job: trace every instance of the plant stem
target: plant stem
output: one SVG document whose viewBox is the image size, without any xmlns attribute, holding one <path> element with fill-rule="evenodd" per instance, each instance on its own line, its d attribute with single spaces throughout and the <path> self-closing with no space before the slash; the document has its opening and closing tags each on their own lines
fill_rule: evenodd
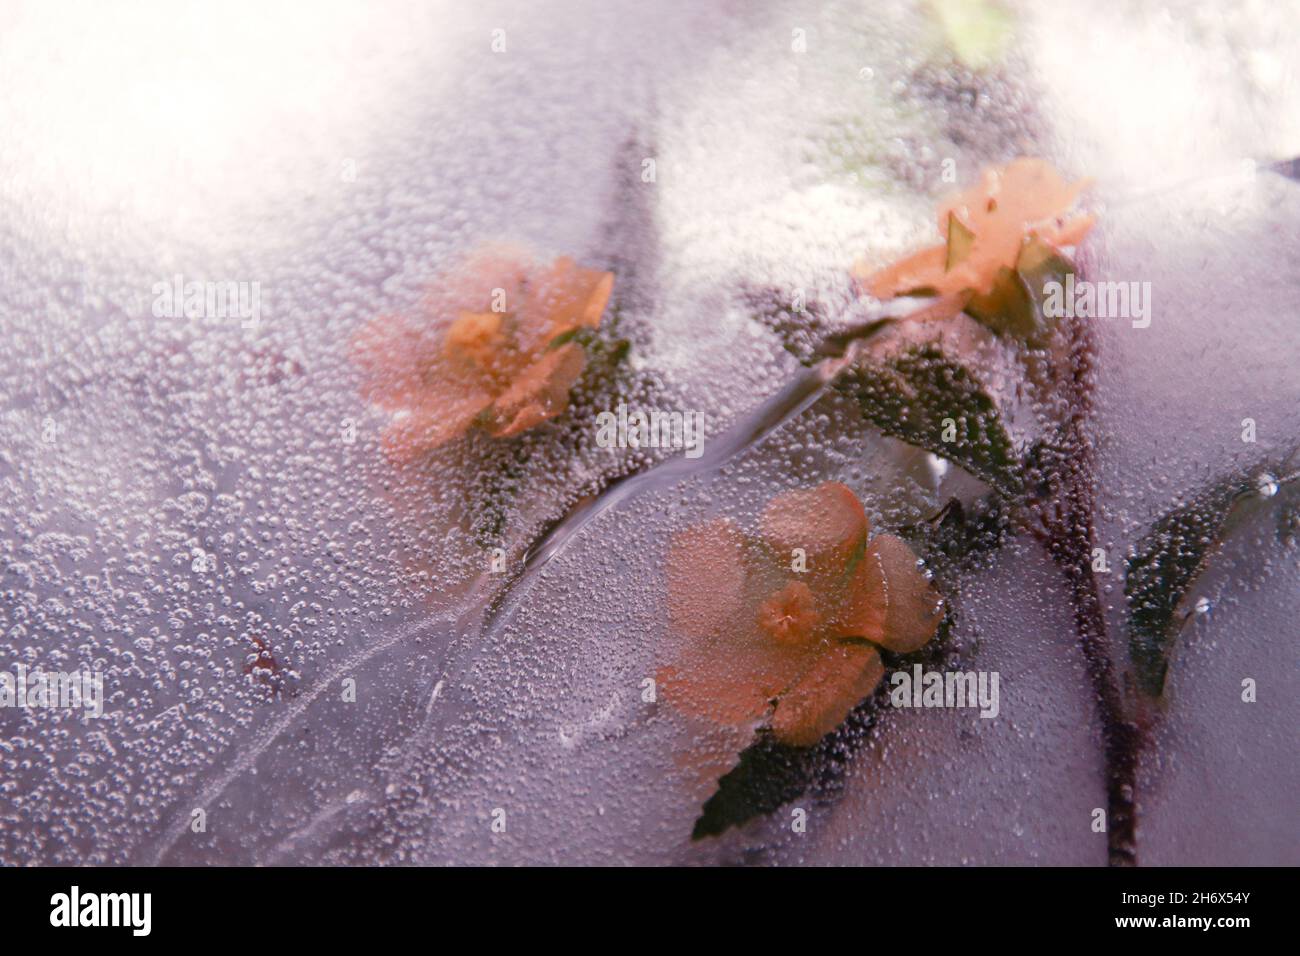
<svg viewBox="0 0 1300 956">
<path fill-rule="evenodd" d="M 1052 376 L 1066 402 L 1059 443 L 1041 475 L 1046 492 L 1036 500 L 1036 511 L 1041 521 L 1040 536 L 1069 584 L 1076 630 L 1097 703 L 1102 728 L 1107 789 L 1108 862 L 1113 866 L 1132 866 L 1137 864 L 1136 774 L 1145 737 L 1140 727 L 1127 716 L 1107 632 L 1104 608 L 1093 566 L 1095 498 L 1095 454 L 1085 428 L 1091 415 L 1095 341 L 1086 324 L 1076 320 L 1063 330 L 1066 348 L 1053 363 Z"/>
<path fill-rule="evenodd" d="M 1102 604 L 1091 562 L 1092 541 L 1090 514 L 1081 510 L 1073 513 L 1070 522 L 1074 529 L 1067 540 L 1054 543 L 1054 555 L 1070 586 L 1076 629 L 1096 698 L 1102 726 L 1107 784 L 1108 859 L 1111 865 L 1137 865 L 1135 791 L 1136 775 L 1143 736 L 1138 726 L 1126 717 L 1113 663 Z"/>
</svg>

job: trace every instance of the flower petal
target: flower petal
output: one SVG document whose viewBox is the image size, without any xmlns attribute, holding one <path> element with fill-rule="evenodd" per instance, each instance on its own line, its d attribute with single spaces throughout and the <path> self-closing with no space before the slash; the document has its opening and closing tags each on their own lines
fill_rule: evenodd
<svg viewBox="0 0 1300 956">
<path fill-rule="evenodd" d="M 932 322 L 942 322 L 953 318 L 961 313 L 966 307 L 971 295 L 969 291 L 960 291 L 952 293 L 940 295 L 926 305 L 908 314 L 905 321 L 909 323 Z"/>
<path fill-rule="evenodd" d="M 1074 217 L 1058 227 L 1050 228 L 1043 231 L 1043 238 L 1057 248 L 1077 245 L 1087 234 L 1095 223 L 1095 217 L 1089 214 Z"/>
<path fill-rule="evenodd" d="M 854 275 L 862 288 L 871 295 L 883 301 L 901 295 L 928 289 L 937 289 L 943 282 L 947 253 L 946 245 L 937 245 L 913 254 L 880 270 L 871 272 L 861 265 L 855 266 Z"/>
<path fill-rule="evenodd" d="M 655 677 L 660 693 L 674 708 L 689 716 L 706 719 L 716 725 L 738 727 L 755 722 L 766 714 L 778 690 L 767 685 L 740 662 L 733 660 L 720 660 L 713 656 L 696 652 L 685 655 L 677 664 L 660 668 Z"/>
<path fill-rule="evenodd" d="M 836 631 L 843 636 L 861 637 L 892 651 L 906 653 L 916 650 L 932 639 L 942 618 L 942 600 L 918 565 L 916 555 L 904 541 L 892 535 L 880 534 L 871 541 L 861 562 L 856 565 L 848 587 L 848 593 L 834 624 Z"/>
<path fill-rule="evenodd" d="M 666 572 L 670 621 L 678 632 L 699 637 L 716 636 L 724 626 L 736 619 L 743 603 L 746 578 L 743 538 L 734 525 L 725 519 L 716 519 L 698 526 L 689 527 L 673 536 L 666 560 Z"/>
<path fill-rule="evenodd" d="M 954 222 L 966 227 L 960 235 L 973 234 L 973 243 L 954 260 L 949 247 L 950 262 L 960 260 L 935 288 L 942 293 L 971 288 L 981 294 L 989 294 L 1000 270 L 1013 268 L 1025 237 L 1034 232 L 1050 233 L 1057 230 L 1056 221 L 1069 210 L 1088 181 L 1066 184 L 1050 164 L 1035 158 L 1019 158 L 1002 167 L 985 170 L 978 184 L 948 199 L 939 206 L 938 225 L 952 240 Z M 1067 238 L 1080 238 L 1090 226 L 1074 221 L 1062 234 Z"/>
<path fill-rule="evenodd" d="M 814 572 L 831 571 L 838 574 L 864 540 L 868 530 L 868 520 L 862 505 L 850 488 L 840 482 L 827 482 L 813 488 L 793 490 L 773 498 L 764 510 L 761 520 L 762 533 L 768 544 L 786 561 L 796 547 L 805 550 L 810 570 Z"/>
<path fill-rule="evenodd" d="M 761 632 L 781 644 L 796 646 L 810 644 L 814 639 L 814 632 L 821 621 L 813 591 L 805 581 L 788 581 L 784 587 L 772 593 L 760 603 L 757 613 L 757 623 Z"/>
<path fill-rule="evenodd" d="M 581 346 L 571 343 L 542 354 L 540 358 L 521 371 L 507 389 L 498 396 L 492 406 L 493 421 L 488 430 L 497 437 L 506 437 L 520 433 L 564 412 L 568 405 L 569 392 L 585 368 L 585 352 Z"/>
<path fill-rule="evenodd" d="M 423 453 L 437 448 L 466 433 L 476 418 L 491 402 L 491 394 L 480 390 L 473 390 L 456 395 L 448 395 L 446 404 L 436 406 L 426 401 L 424 406 L 413 411 L 398 412 L 385 429 L 383 436 L 385 451 L 391 460 L 398 464 L 409 463 Z"/>
<path fill-rule="evenodd" d="M 401 316 L 381 315 L 367 322 L 353 337 L 351 344 L 351 357 L 362 373 L 361 391 L 366 400 L 390 411 L 410 407 L 418 402 L 425 389 L 426 372 L 442 364 L 441 350 L 436 340 L 422 332 Z"/>
<path fill-rule="evenodd" d="M 394 462 L 409 462 L 424 451 L 437 447 L 463 434 L 493 398 L 484 377 L 447 361 L 437 340 L 417 329 L 409 320 L 399 316 L 381 316 L 367 323 L 353 338 L 353 359 L 362 371 L 361 392 L 366 399 L 395 416 L 384 432 L 385 451 Z"/>
<path fill-rule="evenodd" d="M 526 354 L 535 355 L 558 337 L 581 328 L 594 328 L 598 326 L 612 292 L 614 278 L 612 273 L 579 267 L 569 257 L 561 257 L 544 273 L 539 276 L 530 287 L 527 305 L 520 315 L 520 348 Z"/>
<path fill-rule="evenodd" d="M 524 247 L 505 243 L 490 243 L 477 248 L 455 262 L 431 283 L 426 295 L 425 305 L 429 319 L 441 328 L 447 326 L 460 312 L 518 313 L 525 305 L 531 283 L 539 268 L 536 257 Z"/>
<path fill-rule="evenodd" d="M 885 671 L 877 649 L 865 643 L 834 643 L 824 648 L 808 670 L 791 689 L 778 699 L 770 726 L 780 741 L 796 746 L 811 746 L 842 723 L 848 715 L 878 684 Z"/>
<path fill-rule="evenodd" d="M 443 351 L 446 356 L 470 362 L 482 369 L 490 372 L 498 368 L 508 348 L 508 340 L 503 331 L 504 313 L 462 311 L 446 331 Z"/>
<path fill-rule="evenodd" d="M 520 246 L 502 243 L 490 243 L 474 250 L 442 273 L 428 288 L 423 304 L 424 320 L 439 335 L 441 348 L 460 360 L 455 365 L 468 365 L 490 371 L 496 378 L 506 380 L 533 357 L 533 353 L 522 348 L 518 326 L 520 313 L 527 309 L 540 266 L 531 252 Z M 458 347 L 465 330 L 465 316 L 500 316 L 500 323 L 493 328 L 492 341 L 476 354 Z"/>
<path fill-rule="evenodd" d="M 993 225 L 1004 225 L 1023 236 L 1026 227 L 1057 217 L 1069 209 L 1089 183 L 1086 179 L 1068 185 L 1050 164 L 1038 158 L 1020 157 L 1003 166 L 984 170 L 979 183 L 945 200 L 940 206 L 938 220 L 940 231 L 946 231 L 950 216 L 954 215 L 979 237 L 984 238 L 983 230 Z"/>
<path fill-rule="evenodd" d="M 788 688 L 806 668 L 820 645 L 783 646 L 760 631 L 757 621 L 758 582 L 751 578 L 744 537 L 729 520 L 716 519 L 675 534 L 665 560 L 670 624 L 664 657 L 670 662 L 658 675 L 666 699 L 684 713 L 727 725 L 740 726 L 764 716 L 775 698 Z"/>
</svg>

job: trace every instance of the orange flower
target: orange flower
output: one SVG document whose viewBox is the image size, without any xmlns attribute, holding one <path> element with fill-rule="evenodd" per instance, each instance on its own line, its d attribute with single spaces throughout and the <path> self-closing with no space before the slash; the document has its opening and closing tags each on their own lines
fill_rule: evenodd
<svg viewBox="0 0 1300 956">
<path fill-rule="evenodd" d="M 868 539 L 868 518 L 854 493 L 841 483 L 831 482 L 777 496 L 764 509 L 758 536 L 745 536 L 729 520 L 717 519 L 676 534 L 667 557 L 671 664 L 659 669 L 658 680 L 666 699 L 684 713 L 726 726 L 739 727 L 765 720 L 780 741 L 807 747 L 838 726 L 884 675 L 880 648 L 904 653 L 916 650 L 932 639 L 941 617 L 941 599 L 918 566 L 916 555 L 901 539 L 884 533 Z"/>
<path fill-rule="evenodd" d="M 612 290 L 613 274 L 579 267 L 569 258 L 560 258 L 544 268 L 516 249 L 494 246 L 478 251 L 434 283 L 418 317 L 382 316 L 365 325 L 354 341 L 355 357 L 365 376 L 363 388 L 366 398 L 393 415 L 384 442 L 397 460 L 407 460 L 459 437 L 476 425 L 497 438 L 518 434 L 560 414 L 567 408 L 569 392 L 586 365 L 584 347 L 570 339 L 580 329 L 597 327 Z"/>
<path fill-rule="evenodd" d="M 1026 245 L 1035 238 L 1055 248 L 1078 244 L 1095 222 L 1090 214 L 1066 218 L 1080 192 L 1089 184 L 1086 180 L 1067 185 L 1050 165 L 1040 159 L 1020 158 L 1002 167 L 985 170 L 979 184 L 946 200 L 939 208 L 938 224 L 946 242 L 923 250 L 876 272 L 859 263 L 852 272 L 862 287 L 873 296 L 884 301 L 908 293 L 933 292 L 939 299 L 926 310 L 927 318 L 942 318 L 961 312 L 971 297 L 990 295 L 1004 270 L 1016 270 Z"/>
</svg>

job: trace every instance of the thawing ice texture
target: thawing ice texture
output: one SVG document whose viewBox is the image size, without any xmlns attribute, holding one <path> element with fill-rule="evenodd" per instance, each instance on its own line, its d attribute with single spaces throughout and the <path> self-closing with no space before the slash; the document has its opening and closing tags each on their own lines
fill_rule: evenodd
<svg viewBox="0 0 1300 956">
<path fill-rule="evenodd" d="M 656 456 L 596 447 L 571 415 L 503 450 L 481 436 L 398 471 L 379 447 L 383 416 L 363 402 L 352 343 L 365 321 L 410 310 L 447 262 L 486 241 L 513 240 L 614 273 L 620 327 L 631 341 L 625 397 L 703 414 L 711 437 L 793 376 L 798 367 L 751 312 L 772 289 L 843 303 L 855 259 L 881 265 L 930 240 L 947 160 L 964 184 L 984 165 L 1032 153 L 1096 181 L 1086 203 L 1100 215 L 1080 262 L 1091 276 L 1152 283 L 1152 325 L 1104 324 L 1097 374 L 1101 543 L 1118 557 L 1182 494 L 1259 455 L 1286 453 L 1299 433 L 1300 186 L 1261 167 L 1300 152 L 1300 11 L 1292 4 L 1024 5 L 1003 67 L 979 72 L 959 65 L 922 4 L 556 3 L 443 3 L 215 8 L 33 3 L 0 11 L 0 667 L 103 672 L 104 717 L 54 710 L 0 710 L 0 863 L 1105 863 L 1106 843 L 1087 824 L 1105 800 L 1098 720 L 1060 574 L 1037 546 L 1016 540 L 964 584 L 955 641 L 964 662 L 1001 675 L 1001 718 L 960 711 L 907 712 L 862 736 L 825 786 L 719 838 L 691 841 L 691 826 L 732 750 L 700 741 L 670 708 L 642 697 L 666 628 L 664 557 L 673 532 L 719 515 L 750 526 L 773 493 L 830 479 L 849 484 L 883 525 L 921 519 L 972 483 L 865 427 L 845 400 L 825 397 L 720 471 L 658 486 L 593 519 L 484 633 L 474 609 L 491 555 L 474 502 L 500 502 L 496 543 L 512 556 L 579 499 Z M 1259 527 L 1232 541 L 1198 587 L 1208 601 L 1171 668 L 1166 712 L 1140 775 L 1143 863 L 1300 863 L 1296 822 L 1297 558 Z M 157 287 L 177 278 L 256 284 L 257 319 L 159 315 Z M 1112 629 L 1121 624 L 1122 580 L 1103 585 Z M 1242 679 L 1258 681 L 1259 704 L 1241 704 Z M 1245 418 L 1257 423 L 1257 445 L 1241 442 Z"/>
</svg>

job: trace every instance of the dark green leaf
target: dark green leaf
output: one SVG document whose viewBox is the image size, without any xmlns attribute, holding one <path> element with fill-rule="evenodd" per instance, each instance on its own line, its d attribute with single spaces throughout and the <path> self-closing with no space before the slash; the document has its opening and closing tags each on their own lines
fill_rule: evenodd
<svg viewBox="0 0 1300 956">
<path fill-rule="evenodd" d="M 805 792 L 811 780 L 811 750 L 779 743 L 770 733 L 763 731 L 755 742 L 741 754 L 739 764 L 720 779 L 718 789 L 705 804 L 701 815 L 694 825 L 692 839 L 718 835 L 727 829 L 772 812 Z"/>
<path fill-rule="evenodd" d="M 524 439 L 502 441 L 481 437 L 478 442 L 478 465 L 470 471 L 470 479 L 465 483 L 466 509 L 470 517 L 472 535 L 477 546 L 485 550 L 504 546 L 509 514 L 526 479 L 529 449 Z"/>
<path fill-rule="evenodd" d="M 1041 347 L 1047 340 L 1058 318 L 1047 314 L 1044 307 L 1047 296 L 1045 288 L 1050 281 L 1064 285 L 1066 275 L 1075 271 L 1073 263 L 1048 244 L 1033 237 L 1021 248 L 1015 270 L 1004 268 L 999 271 L 993 288 L 987 295 L 973 296 L 966 306 L 966 312 L 997 334 L 1014 337 L 1033 347 Z"/>
<path fill-rule="evenodd" d="M 948 217 L 947 238 L 945 261 L 945 272 L 950 271 L 967 258 L 975 244 L 975 234 L 961 223 L 957 216 L 950 212 Z"/>
<path fill-rule="evenodd" d="M 885 360 L 867 361 L 843 372 L 835 387 L 856 399 L 865 417 L 885 433 L 927 450 L 962 467 L 1004 495 L 1015 496 L 1023 487 L 1022 468 L 995 404 L 976 377 L 966 367 L 946 358 L 936 345 L 916 346 Z"/>
<path fill-rule="evenodd" d="M 1300 537 L 1300 472 L 1290 471 L 1294 466 L 1298 454 L 1293 452 L 1277 472 L 1289 472 L 1278 479 L 1278 499 L 1276 503 L 1276 532 L 1278 541 L 1288 547 L 1294 544 Z"/>
<path fill-rule="evenodd" d="M 949 578 L 955 578 L 996 551 L 1011 535 L 1010 515 L 1005 499 L 990 494 L 966 507 L 955 497 L 928 519 L 900 528 L 898 532 L 920 554 L 924 556 L 926 564 L 941 585 Z"/>
<path fill-rule="evenodd" d="M 1129 650 L 1139 686 L 1148 695 L 1159 696 L 1163 693 L 1169 662 L 1185 617 L 1179 607 L 1246 501 L 1265 502 L 1269 497 L 1260 494 L 1259 469 L 1226 478 L 1162 516 L 1143 537 L 1126 563 L 1125 594 L 1129 609 Z M 1275 502 L 1285 514 L 1289 492 Z"/>
</svg>

